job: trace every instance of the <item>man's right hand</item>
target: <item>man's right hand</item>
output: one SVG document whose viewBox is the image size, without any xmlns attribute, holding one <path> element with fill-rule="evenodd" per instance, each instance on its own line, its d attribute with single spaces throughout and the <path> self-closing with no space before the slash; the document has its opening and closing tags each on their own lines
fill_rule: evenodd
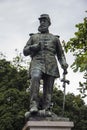
<svg viewBox="0 0 87 130">
<path fill-rule="evenodd" d="M 68 73 L 67 70 L 68 69 L 64 69 L 63 75 L 64 73 L 66 75 Z"/>
<path fill-rule="evenodd" d="M 31 51 L 39 51 L 41 47 L 40 48 L 40 44 L 33 44 L 35 45 L 31 45 L 30 48 Z"/>
</svg>

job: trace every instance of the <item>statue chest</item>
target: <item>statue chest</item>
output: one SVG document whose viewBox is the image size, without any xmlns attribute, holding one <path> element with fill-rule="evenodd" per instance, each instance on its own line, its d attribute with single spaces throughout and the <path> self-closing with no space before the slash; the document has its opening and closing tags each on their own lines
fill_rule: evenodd
<svg viewBox="0 0 87 130">
<path fill-rule="evenodd" d="M 43 34 L 39 35 L 38 36 L 34 38 L 34 40 L 33 44 L 40 44 L 41 46 L 42 51 L 44 49 L 53 48 L 51 49 L 56 49 L 55 38 L 49 35 Z"/>
</svg>

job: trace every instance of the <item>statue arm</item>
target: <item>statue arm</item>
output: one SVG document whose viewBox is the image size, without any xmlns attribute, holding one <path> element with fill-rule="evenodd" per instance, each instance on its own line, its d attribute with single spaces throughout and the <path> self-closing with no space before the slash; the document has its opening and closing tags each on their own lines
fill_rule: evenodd
<svg viewBox="0 0 87 130">
<path fill-rule="evenodd" d="M 32 40 L 31 36 L 30 38 L 27 42 L 23 50 L 23 54 L 26 56 L 31 55 L 31 52 L 32 54 L 30 47 L 31 49 Z"/>
<path fill-rule="evenodd" d="M 23 50 L 24 55 L 26 56 L 30 55 L 32 58 L 41 48 L 41 47 L 39 43 L 37 45 L 37 41 L 35 44 L 35 36 L 32 35 L 28 41 L 26 45 Z"/>
<path fill-rule="evenodd" d="M 63 49 L 60 42 L 59 38 L 57 38 L 56 46 L 57 56 L 59 62 L 61 66 L 64 70 L 65 72 L 67 70 L 68 66 L 67 62 L 66 61 L 66 60 Z"/>
</svg>

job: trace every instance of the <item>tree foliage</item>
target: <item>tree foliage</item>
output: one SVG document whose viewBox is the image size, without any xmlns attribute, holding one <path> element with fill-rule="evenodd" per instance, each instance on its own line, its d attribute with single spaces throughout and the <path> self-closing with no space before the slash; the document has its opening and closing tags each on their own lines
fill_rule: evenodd
<svg viewBox="0 0 87 130">
<path fill-rule="evenodd" d="M 28 82 L 26 82 L 28 79 L 27 75 L 27 71 L 24 69 L 20 69 L 18 72 L 18 69 L 14 66 L 10 63 L 12 62 L 7 61 L 7 60 L 3 58 L 1 59 L 0 60 L 0 129 L 3 130 L 21 130 L 22 128 L 23 123 L 24 125 L 24 113 L 28 110 L 29 106 L 29 94 L 26 93 L 26 89 L 28 86 L 29 85 Z"/>
<path fill-rule="evenodd" d="M 26 90 L 29 86 L 29 81 L 28 79 L 26 67 L 21 67 L 21 66 L 18 61 L 18 64 L 20 65 L 17 65 L 9 61 L 8 62 L 2 54 L 0 61 L 0 129 L 3 130 L 21 130 L 25 123 L 25 121 L 24 116 L 25 112 L 29 110 L 29 91 L 27 94 Z M 78 130 L 76 129 L 82 130 L 86 130 L 87 128 L 87 106 L 83 103 L 85 102 L 81 99 L 80 95 L 75 96 L 74 94 L 67 94 L 66 96 L 65 111 L 64 116 L 70 118 L 71 121 L 74 121 L 75 127 L 72 129 L 74 130 Z M 54 105 L 53 106 L 53 112 L 60 116 L 62 115 L 63 95 L 63 91 L 59 90 L 54 86 L 53 98 L 52 99 Z M 19 54 L 19 59 L 20 59 L 21 54 L 20 56 Z M 16 57 L 14 58 L 15 60 L 16 58 Z M 18 54 L 17 56 L 18 59 Z M 17 60 L 15 61 L 17 62 Z M 18 60 L 19 61 L 21 60 Z"/>
<path fill-rule="evenodd" d="M 73 121 L 74 122 L 74 126 L 73 130 L 86 130 L 87 128 L 87 107 L 84 103 L 84 102 L 81 97 L 80 95 L 75 96 L 73 93 L 69 93 L 66 95 L 65 108 L 64 117 L 67 117 L 71 120 L 69 121 Z M 62 115 L 63 107 L 62 109 L 63 105 L 63 93 L 62 91 L 57 89 L 58 88 L 54 88 L 53 100 L 54 106 L 53 104 L 53 109 L 54 113 L 55 113 L 59 116 L 61 117 Z"/>
<path fill-rule="evenodd" d="M 86 95 L 85 90 L 87 90 L 87 16 L 85 19 L 84 17 L 83 23 L 76 24 L 76 28 L 78 29 L 76 33 L 75 31 L 75 37 L 71 38 L 67 43 L 64 43 L 64 47 L 66 52 L 70 51 L 71 53 L 72 51 L 75 58 L 75 60 L 72 65 L 73 66 L 71 66 L 74 71 L 75 72 L 79 71 L 84 73 L 84 77 L 83 77 L 85 80 L 85 82 L 81 83 L 80 81 L 80 92 L 84 94 L 84 98 Z"/>
</svg>

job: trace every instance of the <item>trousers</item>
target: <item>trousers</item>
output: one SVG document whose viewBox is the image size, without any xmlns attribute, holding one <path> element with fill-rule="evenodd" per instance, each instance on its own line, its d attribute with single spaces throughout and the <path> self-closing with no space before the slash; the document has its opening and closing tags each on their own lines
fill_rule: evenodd
<svg viewBox="0 0 87 130">
<path fill-rule="evenodd" d="M 40 80 L 43 80 L 43 97 L 42 108 L 46 110 L 49 109 L 50 109 L 51 101 L 53 90 L 53 86 L 55 78 L 56 77 L 54 77 L 50 75 L 45 74 L 40 70 L 35 69 L 31 71 L 31 83 L 30 87 L 31 85 L 30 90 L 30 108 L 35 105 L 37 106 L 35 107 L 38 107 L 39 101 L 39 94 L 40 84 Z"/>
</svg>

